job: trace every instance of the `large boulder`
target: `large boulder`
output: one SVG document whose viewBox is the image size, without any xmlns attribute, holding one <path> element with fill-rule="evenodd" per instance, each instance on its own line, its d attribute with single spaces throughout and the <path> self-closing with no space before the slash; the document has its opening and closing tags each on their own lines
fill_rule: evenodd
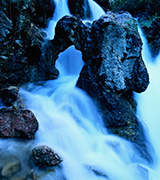
<svg viewBox="0 0 160 180">
<path fill-rule="evenodd" d="M 137 119 L 136 114 L 136 103 L 133 99 L 132 94 L 132 90 L 139 93 L 144 91 L 147 87 L 149 83 L 149 79 L 147 71 L 145 66 L 142 60 L 141 55 L 142 44 L 137 30 L 137 26 L 136 22 L 129 13 L 113 13 L 109 12 L 103 16 L 92 24 L 91 35 L 90 37 L 92 42 L 92 51 L 91 55 L 87 57 L 87 60 L 80 74 L 77 84 L 77 86 L 86 91 L 95 101 L 104 120 L 104 124 L 110 132 L 122 137 L 134 143 L 137 148 L 141 154 L 141 156 L 151 162 L 152 158 L 148 150 L 148 146 L 147 142 L 141 122 Z"/>
<path fill-rule="evenodd" d="M 38 128 L 38 122 L 36 118 L 33 113 L 29 110 L 11 109 L 7 108 L 4 108 L 0 109 L 0 137 L 3 138 L 18 138 L 29 139 L 33 139 Z"/>
<path fill-rule="evenodd" d="M 134 143 L 134 144 L 141 154 L 141 156 L 151 162 L 152 158 L 148 150 L 148 145 L 141 122 L 136 118 L 136 103 L 132 96 L 132 90 L 139 93 L 145 91 L 149 83 L 149 77 L 145 66 L 141 56 L 142 44 L 140 37 L 138 33 L 136 20 L 127 12 L 114 13 L 108 12 L 99 19 L 90 24 L 83 24 L 79 17 L 71 16 L 66 16 L 59 20 L 56 26 L 55 36 L 54 40 L 48 42 L 48 49 L 50 46 L 51 51 L 48 57 L 48 61 L 52 62 L 53 68 L 55 63 L 56 58 L 51 59 L 51 57 L 58 57 L 58 53 L 65 50 L 71 45 L 75 45 L 75 48 L 81 51 L 84 64 L 77 83 L 77 86 L 87 92 L 94 100 L 104 120 L 104 123 L 109 132 L 125 138 L 126 139 Z M 47 57 L 47 52 L 43 55 Z"/>
</svg>

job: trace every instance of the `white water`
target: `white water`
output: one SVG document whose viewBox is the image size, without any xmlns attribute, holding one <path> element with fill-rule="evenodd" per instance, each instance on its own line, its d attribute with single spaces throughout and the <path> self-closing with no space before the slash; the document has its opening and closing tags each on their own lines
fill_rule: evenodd
<svg viewBox="0 0 160 180">
<path fill-rule="evenodd" d="M 108 134 L 103 125 L 101 118 L 96 109 L 92 101 L 84 92 L 77 88 L 75 86 L 79 73 L 83 65 L 81 58 L 81 53 L 75 50 L 73 46 L 60 55 L 56 65 L 60 72 L 60 77 L 56 80 L 50 80 L 43 84 L 43 86 L 30 84 L 24 89 L 21 88 L 20 93 L 21 97 L 24 101 L 27 107 L 33 111 L 39 122 L 39 130 L 37 131 L 35 141 L 25 145 L 23 144 L 6 140 L 1 140 L 0 145 L 2 149 L 10 151 L 21 159 L 23 159 L 20 149 L 32 148 L 39 145 L 47 145 L 55 150 L 64 160 L 61 164 L 62 166 L 62 170 L 57 170 L 56 173 L 51 172 L 47 175 L 41 177 L 44 180 L 58 180 L 63 178 L 58 174 L 63 174 L 66 180 L 107 180 L 106 176 L 108 176 L 110 180 L 147 180 L 142 166 L 149 170 L 149 180 L 159 180 L 159 158 L 160 156 L 158 151 L 156 151 L 157 159 L 154 169 L 145 166 L 139 160 L 136 152 L 133 148 L 130 143 L 118 137 Z M 157 101 L 160 96 L 154 96 L 154 93 L 150 93 L 147 96 L 148 90 L 144 95 L 140 95 L 139 100 L 141 118 L 146 121 L 154 147 L 158 150 L 160 146 L 157 139 L 159 136 L 157 117 L 159 117 L 158 106 L 152 107 L 151 101 L 155 100 L 153 104 Z M 66 1 L 56 1 L 57 5 L 61 2 L 61 10 L 56 9 L 56 12 L 61 12 L 61 15 L 54 15 L 55 20 L 49 26 L 48 32 L 52 32 L 50 38 L 53 38 L 54 30 L 53 29 L 58 18 L 68 13 L 69 14 L 68 8 L 66 5 Z M 158 71 L 154 65 L 148 62 L 149 67 L 148 68 L 153 74 Z M 152 82 L 149 88 L 150 90 L 155 78 L 150 77 Z M 96 8 L 95 2 L 89 1 L 93 6 L 92 7 Z M 143 112 L 143 110 L 148 108 L 147 105 L 150 108 L 148 112 Z M 97 175 L 92 171 L 95 170 L 102 175 Z M 144 55 L 147 53 L 143 51 Z M 71 66 L 67 65 L 73 63 Z M 157 85 L 158 81 L 154 83 Z M 151 99 L 147 100 L 149 96 Z M 152 108 L 153 113 L 150 112 Z"/>
<path fill-rule="evenodd" d="M 51 40 L 54 38 L 55 32 L 54 30 L 57 22 L 59 20 L 64 16 L 67 15 L 71 15 L 69 9 L 68 10 L 67 0 L 54 0 L 55 4 L 55 12 L 54 12 L 52 20 L 50 21 L 47 29 L 47 38 Z"/>
<path fill-rule="evenodd" d="M 160 150 L 159 152 L 160 146 L 160 140 L 159 142 L 160 134 L 160 129 L 159 131 L 160 123 L 160 78 L 159 80 L 160 74 L 160 54 L 154 60 L 154 62 L 152 58 L 148 47 L 147 42 L 141 30 L 139 29 L 143 43 L 143 47 L 142 56 L 148 71 L 150 79 L 150 83 L 149 86 L 146 91 L 140 94 L 135 94 L 135 98 L 137 99 L 138 103 L 138 116 L 144 120 L 147 125 L 151 141 L 155 150 L 155 163 L 153 169 L 150 169 L 149 174 L 149 180 L 159 180 L 160 178 Z"/>
<path fill-rule="evenodd" d="M 56 80 L 51 80 L 47 82 L 42 86 L 34 85 L 30 84 L 25 90 L 21 88 L 20 94 L 28 108 L 32 110 L 36 116 L 39 122 L 39 129 L 37 133 L 34 146 L 41 145 L 47 145 L 55 150 L 64 160 L 62 163 L 62 170 L 64 177 L 68 180 L 103 180 L 108 179 L 107 176 L 112 180 L 144 180 L 145 173 L 144 175 L 141 170 L 138 157 L 134 156 L 136 152 L 130 143 L 118 137 L 111 135 L 109 135 L 103 125 L 101 118 L 96 109 L 91 99 L 81 90 L 75 87 L 76 82 L 80 71 L 83 65 L 81 57 L 81 53 L 75 50 L 73 46 L 60 55 L 56 63 L 56 65 L 60 72 L 60 77 Z M 89 1 L 92 10 L 97 7 L 99 16 L 95 12 L 93 19 L 100 17 L 103 11 L 101 9 L 95 2 Z M 44 177 L 45 180 L 50 180 L 55 179 L 55 174 L 52 173 Z M 94 170 L 101 175 L 96 175 L 93 170 Z"/>
<path fill-rule="evenodd" d="M 50 20 L 48 27 L 46 33 L 47 31 L 47 38 L 51 40 L 54 38 L 55 32 L 54 30 L 57 22 L 59 20 L 64 16 L 67 15 L 71 15 L 71 14 L 68 7 L 67 2 L 67 0 L 54 0 L 55 4 L 55 12 L 54 12 L 52 20 Z M 91 19 L 92 21 L 98 19 L 100 16 L 105 14 L 104 10 L 99 6 L 98 5 L 95 1 L 91 0 L 88 0 L 88 1 L 90 8 L 90 9 L 92 13 L 92 17 Z M 85 7 L 84 8 L 85 10 Z"/>
</svg>

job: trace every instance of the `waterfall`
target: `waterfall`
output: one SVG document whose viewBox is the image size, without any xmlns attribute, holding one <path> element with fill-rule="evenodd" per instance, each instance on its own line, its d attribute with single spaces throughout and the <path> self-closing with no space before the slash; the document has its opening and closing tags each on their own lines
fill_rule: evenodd
<svg viewBox="0 0 160 180">
<path fill-rule="evenodd" d="M 159 76 L 160 78 L 160 54 L 156 57 L 154 61 L 153 60 L 150 53 L 146 38 L 145 38 L 143 33 L 141 29 L 139 29 L 139 33 L 140 33 L 143 44 L 143 47 L 142 56 L 148 71 L 150 79 L 150 82 L 149 86 L 146 91 L 140 94 L 135 94 L 135 98 L 137 99 L 138 103 L 138 116 L 143 119 L 143 120 L 146 124 L 148 129 L 150 139 L 153 145 L 155 152 L 155 163 L 153 169 L 150 169 L 149 174 L 149 180 L 158 180 L 160 176 L 160 150 L 159 152 L 160 143 L 159 139 L 160 135 L 159 126 L 160 128 L 160 113 L 159 109 L 160 105 L 160 90 L 159 86 L 160 82 Z"/>
<path fill-rule="evenodd" d="M 39 123 L 39 127 L 34 140 L 28 143 L 20 143 L 14 140 L 0 140 L 1 151 L 2 155 L 7 150 L 19 157 L 24 163 L 26 159 L 23 159 L 23 154 L 17 151 L 17 149 L 31 149 L 39 145 L 47 145 L 57 152 L 63 160 L 60 168 L 57 168 L 55 172 L 48 172 L 48 174 L 39 171 L 39 179 L 44 180 L 117 180 L 147 180 L 146 175 L 146 171 L 149 170 L 149 180 L 158 180 L 160 175 L 156 173 L 160 170 L 157 165 L 159 162 L 160 154 L 156 150 L 157 162 L 154 169 L 143 164 L 143 162 L 136 157 L 136 152 L 131 143 L 121 138 L 114 135 L 110 135 L 105 128 L 101 117 L 92 99 L 84 92 L 75 86 L 80 72 L 83 65 L 82 57 L 81 53 L 72 46 L 64 52 L 60 54 L 56 64 L 57 69 L 60 71 L 60 75 L 58 79 L 54 80 L 50 80 L 46 82 L 37 84 L 28 84 L 20 89 L 20 95 L 25 103 L 26 107 L 34 113 Z M 153 106 L 150 100 L 155 104 L 158 100 L 159 96 L 151 92 L 152 88 L 152 83 L 155 87 L 159 83 L 155 81 L 154 77 L 158 71 L 154 64 L 148 62 L 147 66 L 151 74 L 151 84 L 148 90 L 141 95 L 135 95 L 139 103 L 139 115 L 145 120 L 150 132 L 150 137 L 153 142 L 155 149 L 159 149 L 159 144 L 158 140 L 159 135 L 158 126 L 158 117 L 160 116 L 158 112 L 158 105 Z M 54 28 L 56 23 L 63 15 L 70 14 L 66 0 L 55 0 L 56 6 L 55 12 L 47 30 L 49 39 L 53 39 L 54 35 Z M 105 12 L 92 0 L 89 0 L 89 4 L 92 10 L 94 20 Z M 153 115 L 149 112 L 153 109 Z M 158 67 L 160 62 L 156 61 Z M 143 112 L 149 108 L 150 110 Z"/>
<path fill-rule="evenodd" d="M 47 145 L 55 150 L 63 159 L 61 170 L 57 170 L 57 173 L 62 174 L 65 180 L 104 180 L 108 179 L 113 180 L 144 180 L 144 174 L 142 170 L 143 168 L 139 161 L 135 156 L 136 151 L 128 141 L 113 135 L 109 135 L 103 124 L 102 120 L 92 100 L 81 90 L 76 87 L 75 86 L 80 71 L 83 65 L 81 54 L 80 52 L 75 50 L 73 45 L 64 52 L 60 54 L 56 64 L 57 69 L 60 71 L 60 77 L 56 80 L 50 80 L 41 85 L 37 85 L 29 84 L 25 89 L 21 88 L 20 94 L 28 108 L 33 111 L 39 122 L 39 129 L 36 135 L 34 146 L 39 145 Z M 93 20 L 100 17 L 104 12 L 95 2 L 90 0 L 89 4 L 92 10 L 93 16 Z M 69 14 L 68 6 L 66 8 L 66 1 L 56 1 L 56 12 L 61 10 L 57 8 L 65 9 L 63 14 Z M 51 172 L 43 178 L 46 180 L 51 180 L 56 179 L 56 173 Z M 53 16 L 51 23 L 55 22 L 61 16 L 57 14 Z M 53 33 L 53 26 L 49 24 L 49 31 Z M 61 4 L 58 8 L 59 2 L 65 4 Z M 57 179 L 61 178 L 58 175 Z"/>
<path fill-rule="evenodd" d="M 63 17 L 65 15 L 70 15 L 70 12 L 67 4 L 67 0 L 54 0 L 55 4 L 55 12 L 54 12 L 52 20 L 51 19 L 48 25 L 48 27 L 46 31 L 47 33 L 47 38 L 49 39 L 53 39 L 54 37 L 55 31 L 54 31 L 57 21 Z"/>
</svg>

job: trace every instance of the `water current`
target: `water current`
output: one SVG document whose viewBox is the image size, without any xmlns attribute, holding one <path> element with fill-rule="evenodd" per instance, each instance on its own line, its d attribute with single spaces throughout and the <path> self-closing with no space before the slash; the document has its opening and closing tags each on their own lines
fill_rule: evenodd
<svg viewBox="0 0 160 180">
<path fill-rule="evenodd" d="M 158 85 L 160 81 L 158 78 L 160 65 L 160 55 L 154 63 L 151 62 L 149 52 L 146 48 L 147 44 L 141 32 L 140 33 L 144 44 L 143 49 L 143 56 L 150 75 L 150 85 L 147 91 L 139 95 L 135 94 L 135 98 L 137 99 L 139 104 L 138 109 L 138 114 L 145 122 L 149 132 L 149 135 L 154 147 L 158 151 L 155 151 L 157 161 L 155 163 L 152 167 L 145 165 L 137 158 L 135 158 L 136 151 L 128 141 L 113 135 L 110 135 L 104 127 L 103 122 L 91 98 L 84 92 L 75 86 L 78 77 L 83 64 L 81 52 L 78 51 L 72 46 L 59 55 L 56 65 L 60 72 L 59 78 L 55 80 L 50 80 L 46 82 L 41 82 L 37 84 L 28 84 L 20 89 L 20 95 L 28 109 L 32 110 L 39 122 L 39 129 L 36 134 L 35 140 L 29 143 L 21 143 L 11 140 L 1 140 L 0 143 L 2 150 L 6 151 L 7 150 L 15 154 L 22 160 L 23 155 L 16 149 L 25 149 L 41 145 L 47 145 L 56 151 L 62 158 L 61 168 L 54 172 L 50 172 L 46 175 L 42 175 L 40 179 L 47 180 L 108 180 L 147 180 L 147 174 L 149 174 L 149 180 L 159 180 L 160 174 L 159 176 L 160 168 L 159 170 L 160 150 L 159 152 L 160 143 L 157 138 L 160 137 L 159 124 L 160 115 L 159 110 L 160 95 Z M 70 14 L 69 10 L 67 6 L 67 1 L 63 0 L 60 1 L 56 0 L 56 10 L 52 20 L 49 25 L 48 30 L 48 38 L 53 40 L 54 34 L 54 28 L 56 23 L 63 15 Z M 93 19 L 97 18 L 105 12 L 95 3 L 91 0 L 88 1 L 92 10 Z"/>
</svg>

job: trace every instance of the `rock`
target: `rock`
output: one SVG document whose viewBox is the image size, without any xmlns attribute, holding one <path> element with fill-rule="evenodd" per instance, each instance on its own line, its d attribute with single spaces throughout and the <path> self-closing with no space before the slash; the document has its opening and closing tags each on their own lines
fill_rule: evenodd
<svg viewBox="0 0 160 180">
<path fill-rule="evenodd" d="M 46 38 L 46 34 L 42 28 L 46 28 L 49 20 L 52 18 L 55 7 L 54 1 L 50 0 L 39 0 L 41 1 L 33 0 L 24 0 L 20 1 L 16 0 L 12 0 L 10 1 L 2 1 L 0 11 L 0 26 L 1 30 L 0 35 L 0 50 L 1 48 L 0 57 L 0 89 L 10 86 L 20 86 L 25 83 L 29 82 L 33 82 L 47 79 L 42 70 L 40 64 L 42 52 L 42 47 Z M 55 74 L 54 77 L 58 77 Z"/>
<path fill-rule="evenodd" d="M 148 42 L 149 47 L 151 52 L 152 57 L 154 58 L 159 54 L 160 50 L 160 34 L 159 30 L 160 28 L 160 15 L 152 15 L 154 16 L 147 14 L 149 13 L 144 13 L 144 15 L 143 13 L 139 19 L 139 23 L 142 30 Z"/>
<path fill-rule="evenodd" d="M 144 134 L 143 127 L 137 118 L 135 108 L 135 103 L 132 97 L 132 91 L 140 92 L 144 91 L 147 87 L 149 83 L 149 79 L 147 71 L 141 57 L 141 48 L 142 44 L 136 27 L 136 22 L 129 13 L 113 13 L 109 12 L 104 16 L 103 16 L 92 24 L 91 37 L 93 44 L 91 47 L 93 47 L 92 53 L 92 57 L 87 57 L 88 59 L 82 70 L 79 78 L 77 84 L 77 86 L 86 91 L 95 101 L 104 120 L 105 125 L 111 133 L 117 134 L 117 135 L 125 138 L 134 143 L 135 147 L 139 150 L 141 156 L 151 162 L 152 158 L 148 150 L 148 142 Z"/>
<path fill-rule="evenodd" d="M 12 106 L 15 101 L 17 100 L 19 88 L 15 86 L 11 86 L 7 88 L 4 88 L 1 92 L 1 96 L 2 102 L 3 102 L 5 106 Z"/>
<path fill-rule="evenodd" d="M 89 26 L 84 25 L 78 17 L 70 16 L 66 16 L 59 20 L 56 26 L 55 36 L 54 40 L 50 41 L 50 46 L 51 51 L 47 62 L 51 62 L 52 58 L 50 57 L 57 57 L 60 52 L 63 51 L 72 45 L 82 52 L 82 58 L 85 63 L 80 74 L 77 84 L 78 87 L 86 91 L 94 100 L 104 120 L 104 124 L 108 128 L 109 132 L 116 134 L 134 143 L 135 147 L 139 150 L 141 156 L 151 162 L 152 158 L 148 150 L 148 141 L 144 134 L 143 126 L 137 118 L 136 115 L 136 103 L 133 99 L 132 94 L 132 90 L 139 93 L 145 91 L 149 83 L 149 78 L 148 73 L 141 56 L 142 44 L 137 28 L 137 24 L 134 18 L 127 12 L 122 12 L 116 13 L 108 12 L 99 19 L 95 21 Z M 54 67 L 55 61 L 56 59 L 53 58 L 52 67 Z"/>
<path fill-rule="evenodd" d="M 9 35 L 7 34 L 10 34 L 12 30 L 13 25 L 11 20 L 0 10 L 0 30 L 1 28 L 0 35 L 0 43 L 2 43 L 2 41 L 5 41 L 7 36 Z"/>
<path fill-rule="evenodd" d="M 1 172 L 1 176 L 6 178 L 10 178 L 15 174 L 20 171 L 21 167 L 21 163 L 19 159 L 17 157 L 13 156 L 12 155 L 4 165 L 2 168 Z"/>
<path fill-rule="evenodd" d="M 93 0 L 96 2 L 107 12 L 110 8 L 110 1 L 113 1 L 111 0 Z"/>
<path fill-rule="evenodd" d="M 47 146 L 41 146 L 34 148 L 32 151 L 32 157 L 33 157 L 32 159 L 35 165 L 39 167 L 39 168 L 43 168 L 52 167 L 57 165 L 62 162 L 62 160 L 57 153 L 55 153 L 52 149 Z"/>
<path fill-rule="evenodd" d="M 152 57 L 154 58 L 159 54 L 160 48 L 160 34 L 159 30 L 160 26 L 160 11 L 159 7 L 160 5 L 160 1 L 156 0 L 152 1 L 148 0 L 144 1 L 131 1 L 127 0 L 125 1 L 113 0 L 115 1 L 110 0 L 109 3 L 110 9 L 113 11 L 127 11 L 129 12 L 138 20 L 139 24 L 143 31 L 145 36 L 148 41 L 149 47 L 150 48 Z M 106 7 L 107 6 L 108 8 L 108 5 L 104 6 Z M 99 0 L 98 0 L 96 1 L 101 1 Z"/>
<path fill-rule="evenodd" d="M 68 0 L 68 3 L 69 9 L 71 13 L 71 14 L 75 15 L 79 15 L 81 17 L 79 18 L 86 19 L 91 19 L 92 14 L 91 13 L 88 2 L 88 0 L 75 0 L 77 1 L 72 0 Z"/>
<path fill-rule="evenodd" d="M 36 131 L 37 131 L 38 127 L 38 123 L 36 118 L 33 113 L 29 110 L 11 109 L 7 108 L 3 108 L 1 109 L 0 110 L 0 137 L 3 138 L 18 138 L 33 139 Z"/>
</svg>

